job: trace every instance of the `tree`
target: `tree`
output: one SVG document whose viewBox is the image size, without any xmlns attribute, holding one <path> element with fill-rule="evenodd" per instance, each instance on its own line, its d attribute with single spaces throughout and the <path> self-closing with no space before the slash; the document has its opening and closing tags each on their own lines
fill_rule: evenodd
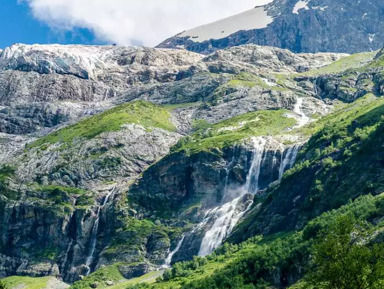
<svg viewBox="0 0 384 289">
<path fill-rule="evenodd" d="M 314 247 L 314 259 L 315 269 L 314 273 L 308 275 L 307 282 L 311 285 L 313 289 L 379 289 L 384 288 L 384 246 L 381 244 L 369 244 L 370 240 L 368 233 L 361 224 L 357 225 L 353 217 L 349 215 L 343 215 L 337 219 L 323 235 L 322 241 L 318 242 Z"/>
<path fill-rule="evenodd" d="M 0 281 L 0 289 L 7 289 L 6 285 L 5 284 L 1 279 Z"/>
</svg>

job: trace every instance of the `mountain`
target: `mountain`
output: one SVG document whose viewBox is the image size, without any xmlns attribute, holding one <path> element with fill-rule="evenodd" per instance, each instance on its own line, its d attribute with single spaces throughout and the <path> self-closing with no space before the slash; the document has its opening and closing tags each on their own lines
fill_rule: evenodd
<svg viewBox="0 0 384 289">
<path fill-rule="evenodd" d="M 333 1 L 329 0 L 275 0 L 263 6 L 259 6 L 246 12 L 183 32 L 161 43 L 158 47 L 167 48 L 181 48 L 200 53 L 208 54 L 220 49 L 247 44 L 254 44 L 278 47 L 290 50 L 294 52 L 305 52 L 309 53 L 324 52 L 340 52 L 355 53 L 380 49 L 384 42 L 384 23 L 382 17 L 384 10 L 384 3 L 379 0 L 362 1 L 346 0 Z"/>
<path fill-rule="evenodd" d="M 341 214 L 352 213 L 358 221 L 370 223 L 369 238 L 381 244 L 382 217 L 383 167 L 382 145 L 384 78 L 383 51 L 354 54 L 320 53 L 314 54 L 294 53 L 284 49 L 254 45 L 233 47 L 204 55 L 184 50 L 110 46 L 16 45 L 0 52 L 0 129 L 1 133 L 0 174 L 0 276 L 9 288 L 201 288 L 282 288 L 300 286 L 312 269 L 312 248 L 321 229 L 327 229 Z"/>
</svg>

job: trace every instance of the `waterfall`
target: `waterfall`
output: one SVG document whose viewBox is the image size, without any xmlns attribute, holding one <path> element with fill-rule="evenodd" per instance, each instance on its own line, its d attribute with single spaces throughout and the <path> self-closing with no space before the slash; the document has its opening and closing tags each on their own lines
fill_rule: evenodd
<svg viewBox="0 0 384 289">
<path fill-rule="evenodd" d="M 259 189 L 259 179 L 261 170 L 261 166 L 263 158 L 264 150 L 266 142 L 264 139 L 261 139 L 260 143 L 258 144 L 255 143 L 255 148 L 253 154 L 253 158 L 251 166 L 247 176 L 245 187 L 245 191 L 246 193 L 257 194 Z"/>
<path fill-rule="evenodd" d="M 184 241 L 185 237 L 185 235 L 183 235 L 179 242 L 174 250 L 170 252 L 165 260 L 164 265 L 161 266 L 161 268 L 166 269 L 166 268 L 170 268 L 171 266 L 173 256 L 179 251 Z"/>
<path fill-rule="evenodd" d="M 209 218 L 216 218 L 216 219 L 210 230 L 207 231 L 204 236 L 202 241 L 198 255 L 201 256 L 205 256 L 210 254 L 217 248 L 221 245 L 223 240 L 230 234 L 242 215 L 246 211 L 237 213 L 238 205 L 242 198 L 239 197 L 227 203 L 222 206 L 218 207 L 209 214 Z"/>
<path fill-rule="evenodd" d="M 104 198 L 101 204 L 97 208 L 95 215 L 95 221 L 92 228 L 89 249 L 88 257 L 87 255 L 85 266 L 86 264 L 87 270 L 86 276 L 90 274 L 91 270 L 91 266 L 93 262 L 94 258 L 94 255 L 96 247 L 97 241 L 97 237 L 99 226 L 100 214 L 105 205 L 108 203 L 109 199 L 114 192 L 114 190 L 111 190 Z"/>
<path fill-rule="evenodd" d="M 238 222 L 251 207 L 253 202 L 245 206 L 243 202 L 245 195 L 250 194 L 254 195 L 259 193 L 260 189 L 260 178 L 262 166 L 266 163 L 268 155 L 265 148 L 267 141 L 263 138 L 258 138 L 254 140 L 254 147 L 251 164 L 247 175 L 245 184 L 240 188 L 236 190 L 232 190 L 228 189 L 228 177 L 230 169 L 233 165 L 234 159 L 229 163 L 226 169 L 226 174 L 224 188 L 224 195 L 222 204 L 206 212 L 203 221 L 196 226 L 192 233 L 208 228 L 202 239 L 198 255 L 205 256 L 210 254 L 221 245 L 223 241 L 232 231 Z M 301 145 L 295 145 L 282 151 L 279 149 L 275 149 L 272 159 L 272 167 L 278 169 L 279 177 L 279 181 L 282 177 L 284 172 L 293 166 Z M 278 162 L 277 151 L 281 151 L 280 167 L 277 167 Z"/>
<path fill-rule="evenodd" d="M 101 206 L 100 206 L 97 208 L 95 220 L 94 224 L 92 228 L 90 243 L 90 248 L 86 261 L 85 265 L 88 267 L 86 275 L 89 275 L 91 269 L 90 267 L 94 259 L 94 254 L 96 246 L 97 240 L 97 236 L 99 225 L 99 220 L 100 216 Z"/>
<path fill-rule="evenodd" d="M 299 145 L 295 145 L 286 150 L 286 152 L 283 152 L 281 157 L 281 161 L 279 171 L 279 181 L 282 178 L 285 171 L 293 167 L 295 161 L 300 147 Z"/>
<path fill-rule="evenodd" d="M 224 185 L 223 196 L 221 202 L 222 203 L 228 201 L 228 198 L 232 198 L 231 197 L 229 194 L 228 186 L 229 184 L 229 177 L 230 171 L 232 167 L 234 162 L 235 162 L 235 156 L 233 156 L 231 161 L 225 168 L 226 175 L 225 178 Z"/>
<path fill-rule="evenodd" d="M 304 113 L 302 109 L 303 105 L 303 98 L 299 97 L 298 99 L 297 97 L 297 102 L 294 108 L 294 112 L 299 116 L 298 123 L 296 127 L 297 128 L 299 128 L 305 126 L 310 120 L 310 118 Z"/>
<path fill-rule="evenodd" d="M 210 229 L 205 234 L 201 243 L 198 255 L 200 256 L 204 256 L 208 255 L 221 245 L 223 240 L 230 234 L 235 226 L 242 216 L 250 207 L 250 206 L 244 209 L 238 208 L 245 194 L 257 194 L 259 190 L 259 178 L 263 161 L 263 156 L 266 157 L 265 148 L 266 140 L 262 138 L 254 139 L 254 148 L 252 162 L 246 180 L 246 184 L 241 188 L 231 194 L 233 198 L 224 204 L 209 211 L 206 215 L 202 223 L 206 224 L 213 223 Z M 228 195 L 228 192 L 226 191 L 224 195 Z M 226 184 L 225 189 L 227 191 L 227 186 Z M 229 170 L 227 167 L 227 175 Z"/>
</svg>

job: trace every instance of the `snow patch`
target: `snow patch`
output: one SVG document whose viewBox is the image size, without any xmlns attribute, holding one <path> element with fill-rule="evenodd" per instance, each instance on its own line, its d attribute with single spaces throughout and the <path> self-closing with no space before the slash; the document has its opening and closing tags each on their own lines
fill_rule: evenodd
<svg viewBox="0 0 384 289">
<path fill-rule="evenodd" d="M 297 2 L 293 9 L 292 13 L 295 14 L 299 14 L 299 11 L 303 9 L 308 10 L 309 10 L 308 3 L 310 2 L 307 0 L 301 0 Z"/>
<path fill-rule="evenodd" d="M 252 30 L 266 28 L 269 24 L 273 22 L 273 18 L 267 14 L 264 6 L 260 6 L 255 8 L 234 16 L 223 19 L 210 24 L 204 25 L 184 32 L 178 35 L 181 37 L 190 37 L 191 40 L 195 42 L 202 42 L 207 41 L 211 39 L 221 39 L 229 36 L 239 31 L 246 30 Z"/>
<path fill-rule="evenodd" d="M 317 6 L 312 6 L 313 11 L 314 10 L 318 10 L 323 12 L 328 8 L 330 7 L 328 6 L 323 6 L 325 7 Z"/>
</svg>

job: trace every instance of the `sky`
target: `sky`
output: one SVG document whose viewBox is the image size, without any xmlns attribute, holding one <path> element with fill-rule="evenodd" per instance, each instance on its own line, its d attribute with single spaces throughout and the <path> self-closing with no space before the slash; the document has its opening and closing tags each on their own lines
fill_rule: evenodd
<svg viewBox="0 0 384 289">
<path fill-rule="evenodd" d="M 0 0 L 0 49 L 16 43 L 24 43 L 31 44 L 35 43 L 48 44 L 52 43 L 69 44 L 102 44 L 115 43 L 121 45 L 136 45 L 155 46 L 167 38 L 185 30 L 245 11 L 259 5 L 271 2 L 272 0 L 167 0 Z"/>
</svg>

